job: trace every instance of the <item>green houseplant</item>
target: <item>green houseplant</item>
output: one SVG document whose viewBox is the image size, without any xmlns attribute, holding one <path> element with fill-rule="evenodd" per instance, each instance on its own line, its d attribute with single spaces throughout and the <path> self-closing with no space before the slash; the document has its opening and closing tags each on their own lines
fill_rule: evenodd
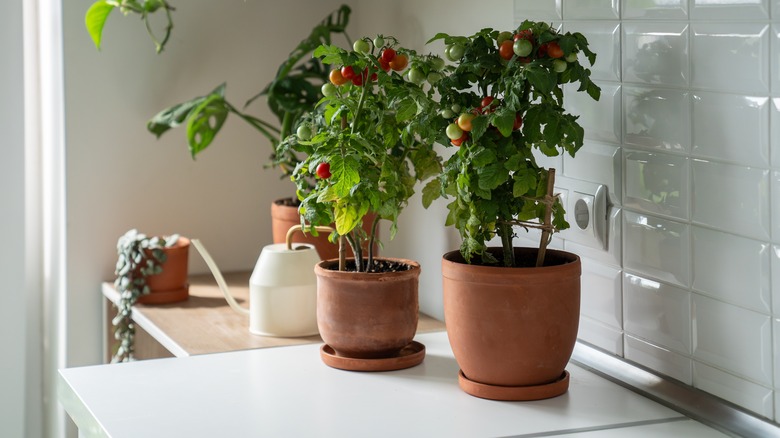
<svg viewBox="0 0 780 438">
<path fill-rule="evenodd" d="M 133 360 L 135 327 L 132 317 L 132 306 L 139 302 L 158 304 L 180 301 L 188 299 L 187 271 L 189 240 L 177 235 L 161 237 L 150 237 L 132 229 L 119 238 L 117 244 L 117 259 L 114 286 L 119 294 L 116 316 L 112 320 L 116 342 L 112 354 L 112 363 Z"/>
<path fill-rule="evenodd" d="M 163 109 L 149 120 L 147 127 L 150 132 L 159 137 L 173 128 L 184 127 L 187 145 L 193 159 L 210 145 L 219 133 L 228 117 L 233 114 L 257 130 L 272 146 L 268 167 L 276 167 L 280 172 L 282 178 L 288 178 L 301 159 L 293 150 L 287 149 L 280 153 L 275 152 L 280 141 L 293 133 L 302 117 L 311 111 L 322 97 L 321 86 L 328 81 L 329 70 L 311 53 L 319 46 L 332 44 L 334 36 L 343 35 L 348 45 L 352 43 L 346 32 L 351 12 L 348 6 L 342 5 L 314 26 L 307 37 L 300 41 L 278 68 L 275 78 L 242 106 L 231 103 L 226 96 L 226 84 L 222 84 L 208 93 Z M 85 18 L 87 28 L 95 43 L 96 47 L 100 48 L 104 26 L 111 12 L 117 8 L 125 14 L 136 14 L 144 21 L 148 32 L 159 52 L 163 50 L 173 27 L 172 6 L 165 0 L 97 0 L 89 10 Z M 274 201 L 271 208 L 274 243 L 283 243 L 288 228 L 296 223 L 297 197 L 283 197 Z M 324 239 L 297 234 L 296 241 L 315 244 L 323 258 L 334 258 L 337 250 Z M 276 120 L 271 123 L 247 112 L 246 108 L 260 98 L 265 98 Z M 164 37 L 159 39 L 152 30 L 151 15 L 164 12 L 167 20 Z"/>
<path fill-rule="evenodd" d="M 429 135 L 445 134 L 458 151 L 445 163 L 443 173 L 425 187 L 424 205 L 441 196 L 449 197 L 447 224 L 457 227 L 463 240 L 460 250 L 445 254 L 443 261 L 445 317 L 451 344 L 461 369 L 460 384 L 466 392 L 481 397 L 512 400 L 544 398 L 560 394 L 568 389 L 568 375 L 564 370 L 576 340 L 579 311 L 580 258 L 573 254 L 545 249 L 553 232 L 567 227 L 564 209 L 553 191 L 555 169 L 544 169 L 535 162 L 534 149 L 550 157 L 563 152 L 573 156 L 583 143 L 583 131 L 575 116 L 565 112 L 563 84 L 571 83 L 598 100 L 600 91 L 579 59 L 596 62 L 585 37 L 578 33 L 560 33 L 545 23 L 526 21 L 512 32 L 484 29 L 469 37 L 438 34 L 430 41 L 443 39 L 447 47 L 445 54 L 454 64 L 436 85 L 440 97 L 439 122 L 429 125 Z M 517 228 L 540 228 L 542 233 L 540 248 L 514 248 L 513 241 Z M 494 236 L 501 241 L 501 247 L 488 247 Z"/>
<path fill-rule="evenodd" d="M 377 259 L 372 252 L 379 219 L 391 221 L 391 239 L 396 232 L 398 217 L 413 193 L 416 184 L 440 172 L 440 159 L 433 150 L 433 142 L 415 135 L 433 112 L 432 89 L 426 85 L 422 72 L 438 62 L 436 57 L 424 56 L 400 47 L 394 38 L 380 36 L 372 40 L 366 38 L 356 41 L 351 52 L 328 44 L 321 46 L 313 54 L 336 68 L 331 71 L 331 83 L 323 87 L 324 96 L 316 111 L 304 117 L 297 133 L 281 143 L 277 152 L 284 153 L 291 148 L 307 156 L 293 171 L 293 178 L 298 188 L 301 220 L 305 226 L 320 226 L 335 223 L 332 240 L 340 242 L 340 256 L 338 261 L 324 261 L 315 268 L 318 278 L 318 323 L 323 340 L 341 357 L 390 359 L 411 342 L 417 323 L 417 283 L 419 263 L 400 259 Z M 305 180 L 316 174 L 315 186 L 309 191 Z M 362 223 L 373 212 L 372 224 L 364 230 Z M 356 257 L 350 260 L 345 258 L 348 244 Z"/>
</svg>

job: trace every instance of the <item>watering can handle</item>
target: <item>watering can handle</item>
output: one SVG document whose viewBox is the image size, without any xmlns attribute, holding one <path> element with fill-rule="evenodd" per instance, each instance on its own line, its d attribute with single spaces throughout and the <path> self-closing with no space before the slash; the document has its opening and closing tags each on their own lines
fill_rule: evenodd
<svg viewBox="0 0 780 438">
<path fill-rule="evenodd" d="M 215 262 L 203 245 L 198 239 L 191 239 L 191 243 L 197 250 L 205 261 L 231 308 L 237 312 L 248 316 L 250 311 L 240 306 L 230 294 L 226 282 L 223 277 Z"/>
<path fill-rule="evenodd" d="M 286 235 L 286 246 L 288 250 L 292 250 L 292 238 L 295 232 L 303 231 L 303 227 L 300 225 L 293 225 L 288 231 Z M 326 232 L 330 233 L 336 231 L 332 227 L 324 226 L 316 226 L 312 227 L 319 232 Z"/>
</svg>

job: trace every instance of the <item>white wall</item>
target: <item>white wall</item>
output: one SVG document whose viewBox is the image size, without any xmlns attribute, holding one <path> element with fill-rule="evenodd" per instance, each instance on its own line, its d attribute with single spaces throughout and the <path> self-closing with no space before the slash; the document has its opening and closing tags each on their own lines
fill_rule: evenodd
<svg viewBox="0 0 780 438">
<path fill-rule="evenodd" d="M 240 106 L 274 77 L 278 65 L 310 29 L 312 25 L 338 6 L 339 1 L 233 2 L 190 1 L 177 5 L 173 37 L 164 54 L 156 55 L 140 19 L 123 17 L 117 11 L 108 19 L 101 52 L 96 51 L 84 28 L 83 16 L 92 0 L 64 1 L 67 180 L 69 366 L 100 362 L 101 318 L 100 282 L 113 278 L 116 239 L 127 230 L 135 227 L 148 234 L 176 232 L 201 239 L 224 271 L 251 269 L 263 245 L 271 241 L 269 206 L 274 198 L 294 195 L 294 187 L 272 170 L 262 170 L 272 149 L 258 133 L 235 118 L 230 118 L 219 137 L 195 162 L 189 157 L 183 129 L 171 131 L 158 141 L 144 129 L 147 120 L 162 108 L 209 92 L 219 84 L 228 81 L 227 98 Z M 190 264 L 193 272 L 205 272 L 205 266 L 194 253 Z M 270 115 L 260 100 L 250 110 L 265 119 Z"/>
<path fill-rule="evenodd" d="M 0 276 L 3 280 L 0 289 L 0 343 L 4 350 L 0 364 L 0 417 L 0 434 L 7 436 L 25 436 L 25 402 L 27 355 L 25 266 L 26 250 L 24 239 L 25 221 L 24 186 L 24 124 L 22 34 L 22 1 L 8 1 L 0 3 L 0 55 L 6 64 L 0 71 L 0 129 L 3 133 L 0 164 L 0 203 L 2 207 L 0 217 L 0 239 L 3 243 L 0 253 Z"/>
</svg>

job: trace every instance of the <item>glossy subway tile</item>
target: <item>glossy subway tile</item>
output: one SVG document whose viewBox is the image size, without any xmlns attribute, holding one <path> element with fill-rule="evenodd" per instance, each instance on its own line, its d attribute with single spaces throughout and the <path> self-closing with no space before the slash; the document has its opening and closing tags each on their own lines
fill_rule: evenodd
<svg viewBox="0 0 780 438">
<path fill-rule="evenodd" d="M 622 47 L 623 51 L 622 72 L 624 82 L 680 87 L 687 87 L 689 79 L 689 46 L 688 27 L 687 23 L 664 22 L 632 22 L 623 24 L 623 32 Z"/>
<path fill-rule="evenodd" d="M 622 209 L 614 207 L 609 210 L 607 221 L 607 246 L 606 250 L 595 248 L 570 241 L 565 241 L 565 250 L 576 253 L 582 258 L 587 258 L 596 262 L 615 267 L 621 267 L 622 259 Z"/>
<path fill-rule="evenodd" d="M 771 249 L 768 243 L 695 226 L 692 228 L 693 246 L 693 289 L 700 293 L 723 301 L 767 314 L 771 312 L 770 304 L 771 298 L 770 276 L 771 272 Z"/>
<path fill-rule="evenodd" d="M 632 336 L 629 334 L 624 335 L 625 343 L 625 358 L 689 385 L 693 385 L 693 362 L 691 358 Z"/>
<path fill-rule="evenodd" d="M 597 56 L 595 64 L 591 67 L 584 56 L 580 57 L 580 62 L 591 70 L 591 79 L 598 81 L 620 81 L 621 75 L 621 25 L 619 21 L 566 21 L 563 27 L 564 32 L 580 32 L 588 39 L 589 47 Z"/>
<path fill-rule="evenodd" d="M 692 218 L 694 222 L 737 234 L 763 240 L 769 240 L 770 213 L 769 208 L 769 174 L 768 170 L 695 159 L 691 162 L 692 176 Z"/>
<path fill-rule="evenodd" d="M 693 96 L 692 114 L 693 140 L 692 154 L 698 157 L 715 159 L 748 166 L 767 167 L 769 163 L 769 124 L 770 100 L 767 96 L 759 97 L 709 92 L 695 92 Z"/>
<path fill-rule="evenodd" d="M 690 263 L 690 234 L 689 225 L 675 221 L 660 218 L 655 216 L 624 210 L 623 248 L 623 264 L 626 269 L 651 278 L 660 280 L 684 287 L 688 287 L 690 283 L 691 272 Z"/>
<path fill-rule="evenodd" d="M 688 0 L 623 0 L 622 7 L 622 18 L 627 19 L 673 20 L 683 20 L 688 18 Z"/>
<path fill-rule="evenodd" d="M 771 320 L 769 316 L 694 293 L 692 297 L 693 311 L 693 356 L 695 360 L 770 387 L 773 381 L 772 358 L 772 333 Z"/>
<path fill-rule="evenodd" d="M 770 149 L 769 153 L 771 160 L 772 168 L 780 170 L 780 97 L 773 97 L 770 102 Z"/>
<path fill-rule="evenodd" d="M 764 23 L 730 23 L 726 27 L 722 23 L 694 22 L 691 25 L 692 36 L 691 41 L 691 87 L 697 89 L 750 94 L 766 94 L 769 90 L 769 34 L 768 25 Z"/>
<path fill-rule="evenodd" d="M 623 327 L 621 270 L 616 268 L 583 258 L 582 263 L 581 288 L 581 314 L 611 326 L 618 327 Z"/>
<path fill-rule="evenodd" d="M 691 301 L 690 292 L 686 290 L 625 272 L 623 280 L 624 302 L 624 329 L 626 333 L 648 341 L 663 348 L 687 355 L 691 355 Z"/>
<path fill-rule="evenodd" d="M 580 117 L 578 121 L 585 131 L 585 139 L 620 144 L 621 138 L 622 124 L 621 105 L 622 107 L 621 86 L 616 84 L 602 82 L 597 84 L 601 87 L 601 97 L 599 101 L 593 101 L 585 92 L 577 92 L 577 87 L 570 85 L 564 86 L 564 93 L 567 111 Z"/>
<path fill-rule="evenodd" d="M 703 390 L 756 413 L 767 418 L 771 418 L 773 414 L 773 391 L 769 388 L 738 377 L 702 363 L 694 361 L 694 387 Z"/>
<path fill-rule="evenodd" d="M 578 339 L 601 349 L 615 355 L 622 357 L 624 353 L 623 344 L 623 332 L 619 328 L 606 325 L 600 322 L 586 316 L 581 316 L 579 326 Z"/>
<path fill-rule="evenodd" d="M 620 13 L 619 9 L 620 5 L 619 0 L 563 0 L 563 12 L 564 18 L 568 20 L 575 19 L 616 19 L 620 18 Z"/>
<path fill-rule="evenodd" d="M 653 88 L 633 86 L 624 86 L 622 92 L 623 101 L 624 141 L 627 144 L 673 152 L 686 153 L 690 151 L 691 145 L 691 96 L 690 92 L 673 89 Z"/>
<path fill-rule="evenodd" d="M 692 20 L 764 20 L 769 18 L 769 0 L 691 0 L 691 9 L 690 14 Z"/>
<path fill-rule="evenodd" d="M 625 162 L 624 166 L 625 178 L 623 205 L 638 210 L 654 214 L 662 215 L 684 220 L 688 220 L 689 214 L 690 193 L 689 186 L 689 170 L 688 159 L 685 157 L 661 153 L 630 150 L 624 150 Z"/>
</svg>

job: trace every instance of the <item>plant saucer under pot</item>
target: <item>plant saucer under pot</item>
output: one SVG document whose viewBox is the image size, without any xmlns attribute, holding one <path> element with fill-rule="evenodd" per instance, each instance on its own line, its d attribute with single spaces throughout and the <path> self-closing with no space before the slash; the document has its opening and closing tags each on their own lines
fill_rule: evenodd
<svg viewBox="0 0 780 438">
<path fill-rule="evenodd" d="M 338 260 L 325 260 L 314 266 L 317 279 L 317 317 L 319 332 L 325 343 L 321 349 L 321 359 L 328 365 L 335 368 L 357 371 L 386 371 L 407 368 L 421 363 L 425 354 L 424 345 L 413 341 L 418 325 L 418 280 L 421 266 L 414 260 L 383 258 L 377 260 L 381 264 L 393 265 L 399 268 L 394 272 L 351 272 L 338 270 Z"/>
</svg>

